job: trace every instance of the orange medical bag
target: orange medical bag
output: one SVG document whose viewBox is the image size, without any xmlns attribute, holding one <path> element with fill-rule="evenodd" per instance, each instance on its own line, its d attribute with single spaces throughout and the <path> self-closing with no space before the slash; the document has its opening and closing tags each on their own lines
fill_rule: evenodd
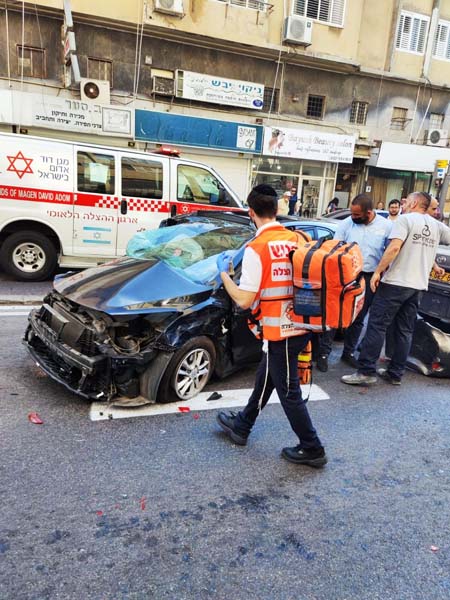
<svg viewBox="0 0 450 600">
<path fill-rule="evenodd" d="M 320 240 L 316 242 L 309 242 L 299 246 L 296 250 L 291 252 L 290 256 L 293 266 L 293 302 L 292 311 L 289 317 L 295 324 L 303 329 L 315 331 L 324 331 L 331 328 L 346 328 L 350 326 L 363 306 L 365 291 L 365 282 L 362 276 L 363 257 L 357 244 L 334 240 Z"/>
</svg>

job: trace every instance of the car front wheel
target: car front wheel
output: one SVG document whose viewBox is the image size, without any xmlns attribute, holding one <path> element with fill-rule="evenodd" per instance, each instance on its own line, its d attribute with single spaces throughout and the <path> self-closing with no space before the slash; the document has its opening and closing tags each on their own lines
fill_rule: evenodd
<svg viewBox="0 0 450 600">
<path fill-rule="evenodd" d="M 158 398 L 160 402 L 184 401 L 192 398 L 202 391 L 208 382 L 214 370 L 216 355 L 214 344 L 208 337 L 195 337 L 179 349 L 174 355 L 166 370 L 159 387 Z"/>
</svg>

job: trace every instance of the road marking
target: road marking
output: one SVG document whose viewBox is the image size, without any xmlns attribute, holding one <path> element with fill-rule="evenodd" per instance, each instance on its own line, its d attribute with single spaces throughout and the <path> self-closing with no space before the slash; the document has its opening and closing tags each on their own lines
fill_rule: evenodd
<svg viewBox="0 0 450 600">
<path fill-rule="evenodd" d="M 115 407 L 110 404 L 97 402 L 92 403 L 89 416 L 91 421 L 96 421 L 138 417 L 147 417 L 165 414 L 172 414 L 176 413 L 181 414 L 178 407 L 189 407 L 191 412 L 195 412 L 207 410 L 242 407 L 246 405 L 249 397 L 253 390 L 249 389 L 225 390 L 226 391 L 215 390 L 223 396 L 219 399 L 210 401 L 206 400 L 212 395 L 213 391 L 203 392 L 191 400 L 166 404 L 155 404 L 134 408 L 125 408 Z M 314 401 L 326 400 L 330 398 L 328 394 L 321 388 L 317 384 L 312 384 L 309 400 Z M 275 390 L 268 402 L 272 404 L 280 402 Z M 307 397 L 309 392 L 310 386 L 302 386 L 303 397 Z"/>
<path fill-rule="evenodd" d="M 7 317 L 28 316 L 31 310 L 37 306 L 25 305 L 0 305 L 0 318 Z"/>
</svg>

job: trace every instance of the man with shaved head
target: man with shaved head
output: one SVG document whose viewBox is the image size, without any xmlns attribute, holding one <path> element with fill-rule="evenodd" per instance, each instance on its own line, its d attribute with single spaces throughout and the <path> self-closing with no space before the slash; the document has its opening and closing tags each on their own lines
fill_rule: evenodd
<svg viewBox="0 0 450 600">
<path fill-rule="evenodd" d="M 438 244 L 450 245 L 450 228 L 427 214 L 432 199 L 427 193 L 415 192 L 408 196 L 404 208 L 404 213 L 394 222 L 389 243 L 371 279 L 370 286 L 375 296 L 372 304 L 366 333 L 358 360 L 358 372 L 341 377 L 343 383 L 354 385 L 367 385 L 377 382 L 376 374 L 392 385 L 400 385 L 410 348 L 417 314 L 420 290 L 428 290 L 429 275 L 434 263 Z M 394 332 L 392 353 L 388 368 L 376 370 L 376 362 L 380 355 L 387 329 L 391 324 Z"/>
</svg>

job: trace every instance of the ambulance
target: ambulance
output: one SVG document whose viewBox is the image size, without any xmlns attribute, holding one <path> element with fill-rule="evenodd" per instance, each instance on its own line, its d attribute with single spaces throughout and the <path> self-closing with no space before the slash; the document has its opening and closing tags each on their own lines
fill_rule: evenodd
<svg viewBox="0 0 450 600">
<path fill-rule="evenodd" d="M 128 241 L 137 232 L 158 227 L 162 219 L 181 214 L 188 214 L 202 208 L 218 210 L 240 210 L 243 206 L 230 188 L 213 169 L 203 164 L 183 159 L 173 150 L 163 147 L 159 153 L 152 153 L 21 135 L 0 133 L 0 267 L 18 280 L 37 281 L 47 279 L 58 266 L 84 268 L 124 255 Z"/>
</svg>

